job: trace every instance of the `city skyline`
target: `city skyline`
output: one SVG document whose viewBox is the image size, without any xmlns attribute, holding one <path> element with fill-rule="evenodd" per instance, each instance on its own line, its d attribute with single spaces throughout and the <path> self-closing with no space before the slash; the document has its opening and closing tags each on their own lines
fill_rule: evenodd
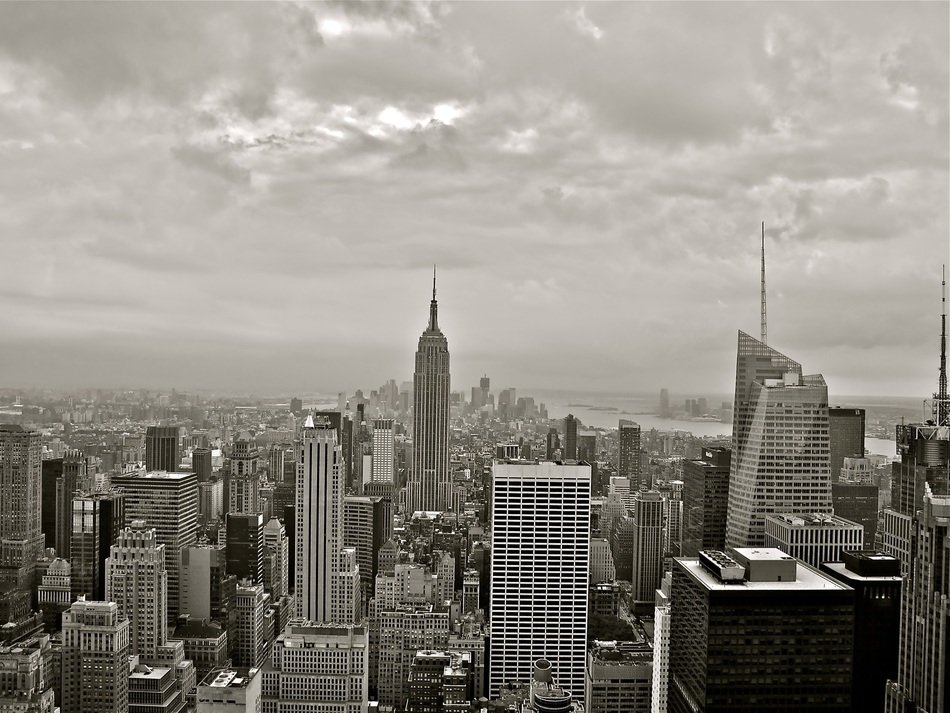
<svg viewBox="0 0 950 713">
<path fill-rule="evenodd" d="M 439 263 L 443 317 L 458 385 L 474 384 L 482 373 L 533 389 L 569 384 L 579 391 L 647 391 L 656 381 L 684 391 L 730 392 L 735 330 L 757 333 L 759 222 L 765 220 L 771 345 L 819 366 L 834 394 L 927 395 L 932 391 L 941 263 L 948 259 L 948 8 L 945 4 L 803 5 L 581 4 L 105 5 L 0 5 L 0 95 L 17 98 L 0 104 L 0 180 L 7 198 L 0 224 L 4 253 L 17 270 L 5 274 L 1 343 L 7 354 L 4 386 L 113 387 L 336 392 L 408 372 L 429 265 Z"/>
</svg>

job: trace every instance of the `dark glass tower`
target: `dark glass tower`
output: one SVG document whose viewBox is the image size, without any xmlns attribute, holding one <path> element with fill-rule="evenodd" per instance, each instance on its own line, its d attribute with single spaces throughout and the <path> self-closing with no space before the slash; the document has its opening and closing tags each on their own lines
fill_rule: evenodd
<svg viewBox="0 0 950 713">
<path fill-rule="evenodd" d="M 415 360 L 413 387 L 413 435 L 411 475 L 409 481 L 408 502 L 409 510 L 446 511 L 450 509 L 450 484 L 448 440 L 450 407 L 450 387 L 449 352 L 446 338 L 438 327 L 435 276 L 434 272 L 429 324 L 419 339 Z"/>
<path fill-rule="evenodd" d="M 149 426 L 146 431 L 145 450 L 146 470 L 151 471 L 161 471 L 174 472 L 178 471 L 180 461 L 179 438 L 179 426 Z"/>
</svg>

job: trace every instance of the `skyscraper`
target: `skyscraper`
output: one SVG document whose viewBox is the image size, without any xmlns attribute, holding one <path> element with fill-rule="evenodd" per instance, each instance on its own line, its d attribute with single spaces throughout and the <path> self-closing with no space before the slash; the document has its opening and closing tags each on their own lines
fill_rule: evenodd
<svg viewBox="0 0 950 713">
<path fill-rule="evenodd" d="M 394 461 L 395 453 L 394 430 L 394 419 L 374 419 L 373 424 L 373 436 L 372 468 L 371 481 L 376 482 L 394 482 Z"/>
<path fill-rule="evenodd" d="M 94 601 L 104 601 L 106 563 L 111 549 L 125 523 L 124 496 L 120 491 L 88 493 L 78 496 L 71 501 L 72 510 L 70 519 L 71 535 L 72 590 L 75 595 L 85 595 L 87 599 Z"/>
<path fill-rule="evenodd" d="M 851 709 L 852 644 L 854 617 L 854 590 L 772 548 L 737 548 L 734 559 L 721 552 L 703 551 L 698 559 L 674 559 L 670 609 L 668 708 L 669 713 L 719 713 L 780 711 L 802 713 L 816 711 L 850 713 Z"/>
<path fill-rule="evenodd" d="M 178 426 L 150 426 L 146 428 L 145 447 L 145 453 L 146 469 L 150 471 L 164 471 L 173 472 L 179 470 L 180 458 L 180 448 L 179 444 L 180 430 Z"/>
<path fill-rule="evenodd" d="M 116 544 L 112 548 L 106 567 L 106 599 L 118 605 L 118 615 L 131 621 L 130 642 L 130 654 L 154 661 L 160 647 L 164 646 L 167 640 L 166 620 L 167 584 L 167 572 L 165 566 L 165 556 L 167 549 L 164 544 L 158 543 L 154 529 L 144 529 L 141 521 L 134 521 L 132 527 L 121 530 Z"/>
<path fill-rule="evenodd" d="M 859 458 L 864 457 L 865 415 L 865 409 L 830 407 L 829 412 L 829 464 L 832 483 L 837 482 L 846 457 Z"/>
<path fill-rule="evenodd" d="M 229 457 L 229 467 L 226 482 L 226 513 L 256 513 L 261 511 L 260 500 L 260 474 L 258 466 L 261 453 L 256 447 L 250 434 L 244 432 L 234 441 Z"/>
<path fill-rule="evenodd" d="M 378 571 L 378 553 L 383 544 L 392 537 L 393 525 L 392 502 L 387 498 L 363 496 L 349 496 L 344 499 L 343 536 L 344 545 L 355 549 L 358 563 L 365 602 L 373 596 L 375 578 Z"/>
<path fill-rule="evenodd" d="M 683 461 L 684 538 L 682 548 L 682 556 L 695 558 L 702 549 L 724 550 L 728 499 L 731 449 L 710 447 L 703 449 L 700 459 Z"/>
<path fill-rule="evenodd" d="M 640 454 L 641 430 L 639 424 L 622 418 L 619 422 L 618 437 L 618 476 L 629 478 L 632 483 L 639 485 L 643 484 L 641 480 Z"/>
<path fill-rule="evenodd" d="M 192 450 L 192 471 L 196 473 L 199 484 L 211 480 L 213 472 L 213 467 L 212 452 L 210 448 L 197 447 Z"/>
<path fill-rule="evenodd" d="M 437 320 L 438 305 L 436 300 L 435 273 L 433 273 L 433 289 L 428 326 L 419 339 L 415 360 L 413 387 L 413 443 L 411 473 L 409 481 L 408 504 L 410 511 L 448 511 L 451 505 L 448 440 L 450 408 L 450 362 L 447 340 L 439 328 Z"/>
<path fill-rule="evenodd" d="M 578 443 L 577 438 L 578 424 L 577 420 L 572 414 L 568 414 L 564 419 L 564 428 L 565 434 L 563 458 L 566 460 L 576 460 L 578 456 Z"/>
<path fill-rule="evenodd" d="M 56 515 L 55 536 L 55 546 L 58 556 L 68 559 L 72 558 L 70 548 L 72 531 L 70 519 L 72 511 L 72 500 L 78 491 L 85 492 L 92 490 L 93 486 L 93 479 L 89 477 L 86 458 L 82 451 L 72 450 L 64 454 L 62 474 L 55 481 L 55 509 Z"/>
<path fill-rule="evenodd" d="M 670 418 L 672 414 L 670 409 L 669 392 L 667 388 L 662 388 L 660 391 L 659 417 L 664 418 Z"/>
<path fill-rule="evenodd" d="M 228 574 L 236 576 L 238 580 L 247 579 L 256 584 L 263 584 L 264 570 L 264 519 L 262 513 L 228 513 L 226 517 L 226 530 L 225 537 Z"/>
<path fill-rule="evenodd" d="M 733 435 L 733 445 L 728 500 L 726 543 L 728 547 L 755 547 L 764 544 L 764 518 L 767 514 L 789 512 L 832 513 L 832 503 L 829 464 L 828 408 L 827 387 L 821 375 L 803 376 L 800 365 L 761 342 L 739 331 Z"/>
<path fill-rule="evenodd" d="M 128 685 L 130 645 L 130 623 L 127 617 L 122 616 L 116 603 L 104 601 L 87 601 L 80 599 L 63 616 L 62 673 L 62 713 L 126 713 L 129 709 Z"/>
<path fill-rule="evenodd" d="M 144 521 L 146 526 L 155 529 L 157 542 L 165 545 L 165 561 L 168 573 L 168 609 L 169 623 L 174 623 L 179 611 L 180 554 L 182 549 L 195 543 L 197 536 L 197 517 L 198 501 L 197 478 L 196 473 L 168 472 L 159 471 L 111 477 L 112 485 L 125 494 L 126 525 L 138 520 Z"/>
<path fill-rule="evenodd" d="M 663 516 L 664 504 L 663 497 L 657 491 L 637 491 L 634 496 L 632 512 L 634 523 L 634 531 L 632 573 L 632 597 L 634 601 L 654 601 L 656 591 L 662 579 L 664 550 L 663 543 Z"/>
<path fill-rule="evenodd" d="M 355 593 L 347 590 L 355 573 L 341 568 L 356 568 L 356 555 L 352 551 L 352 566 L 343 548 L 343 501 L 344 491 L 341 455 L 336 432 L 327 420 L 308 417 L 303 429 L 299 450 L 295 518 L 295 572 L 296 616 L 308 621 L 350 623 L 355 605 L 351 600 Z M 355 585 L 358 592 L 359 580 L 356 574 Z"/>
<path fill-rule="evenodd" d="M 22 588 L 29 587 L 35 561 L 41 555 L 44 548 L 45 539 L 42 529 L 42 472 L 40 434 L 14 424 L 1 424 L 0 429 L 0 570 L 0 579 Z"/>
<path fill-rule="evenodd" d="M 591 479 L 589 466 L 550 462 L 532 463 L 527 462 L 503 463 L 494 464 L 492 515 L 491 606 L 492 630 L 490 695 L 495 698 L 502 684 L 512 681 L 529 682 L 536 659 L 547 657 L 552 661 L 562 685 L 579 698 L 583 695 L 586 649 Z"/>
</svg>

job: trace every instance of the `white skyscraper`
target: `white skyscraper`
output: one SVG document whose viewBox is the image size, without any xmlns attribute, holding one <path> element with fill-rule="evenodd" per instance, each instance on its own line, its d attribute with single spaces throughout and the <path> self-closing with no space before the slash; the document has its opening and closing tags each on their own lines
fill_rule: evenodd
<svg viewBox="0 0 950 713">
<path fill-rule="evenodd" d="M 494 464 L 492 520 L 493 538 L 491 569 L 491 664 L 490 697 L 496 697 L 501 685 L 513 681 L 529 683 L 532 678 L 534 662 L 542 657 L 552 662 L 560 684 L 578 698 L 584 696 L 591 503 L 591 466 L 550 462 L 499 463 Z"/>
<path fill-rule="evenodd" d="M 316 421 L 309 415 L 304 426 L 298 452 L 296 495 L 296 526 L 295 549 L 296 617 L 316 622 L 352 623 L 358 603 L 350 600 L 358 596 L 359 582 L 355 551 L 343 549 L 342 516 L 344 490 L 341 449 L 337 442 L 336 431 L 325 419 Z"/>
<path fill-rule="evenodd" d="M 394 478 L 394 419 L 374 419 L 373 424 L 373 444 L 371 474 L 371 482 L 393 482 Z"/>
</svg>

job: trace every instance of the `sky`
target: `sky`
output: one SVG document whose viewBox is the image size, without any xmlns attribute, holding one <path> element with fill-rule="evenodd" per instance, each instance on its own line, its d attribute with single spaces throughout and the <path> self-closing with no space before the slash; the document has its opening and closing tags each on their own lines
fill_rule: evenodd
<svg viewBox="0 0 950 713">
<path fill-rule="evenodd" d="M 450 343 L 453 389 L 466 391 L 486 372 L 496 386 L 627 392 L 733 390 L 737 330 L 759 334 L 759 221 L 766 223 L 769 344 L 825 377 L 833 394 L 926 395 L 937 387 L 941 264 L 950 260 L 950 3 L 237 3 L 0 3 L 0 387 L 183 387 L 253 393 L 333 392 L 410 379 L 417 340 L 427 321 L 433 263 L 437 263 L 440 324 Z"/>
</svg>

